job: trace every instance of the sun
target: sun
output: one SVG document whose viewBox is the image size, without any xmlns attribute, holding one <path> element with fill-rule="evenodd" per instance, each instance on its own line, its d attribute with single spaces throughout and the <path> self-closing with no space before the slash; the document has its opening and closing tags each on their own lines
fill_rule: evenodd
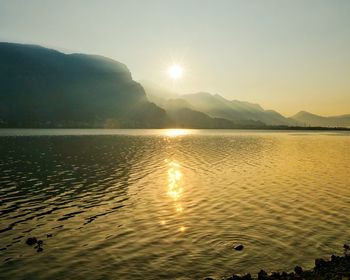
<svg viewBox="0 0 350 280">
<path fill-rule="evenodd" d="M 183 69 L 181 65 L 177 64 L 175 64 L 171 65 L 168 69 L 168 74 L 173 80 L 177 80 L 181 78 L 183 75 Z"/>
</svg>

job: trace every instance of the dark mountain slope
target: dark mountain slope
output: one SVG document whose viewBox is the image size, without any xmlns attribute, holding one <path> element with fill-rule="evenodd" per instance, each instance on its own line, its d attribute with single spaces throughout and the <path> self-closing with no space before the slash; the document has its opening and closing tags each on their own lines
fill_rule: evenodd
<svg viewBox="0 0 350 280">
<path fill-rule="evenodd" d="M 154 104 L 149 102 L 141 85 L 132 80 L 131 74 L 125 65 L 105 57 L 79 54 L 64 54 L 57 51 L 37 46 L 6 43 L 0 43 L 0 118 L 2 126 L 15 127 L 102 127 L 106 126 L 121 127 L 163 127 L 167 120 L 166 112 Z"/>
</svg>

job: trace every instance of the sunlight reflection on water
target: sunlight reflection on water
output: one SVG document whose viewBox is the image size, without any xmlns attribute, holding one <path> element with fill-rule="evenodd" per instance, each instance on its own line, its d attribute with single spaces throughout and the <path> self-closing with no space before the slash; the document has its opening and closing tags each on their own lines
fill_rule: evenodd
<svg viewBox="0 0 350 280">
<path fill-rule="evenodd" d="M 166 136 L 173 137 L 187 135 L 191 133 L 194 133 L 190 131 L 192 130 L 184 129 L 167 129 L 163 131 Z"/>
<path fill-rule="evenodd" d="M 168 191 L 167 193 L 169 197 L 173 200 L 175 209 L 178 213 L 183 211 L 183 209 L 181 201 L 181 197 L 183 192 L 183 188 L 181 180 L 183 176 L 183 175 L 180 169 L 180 165 L 177 161 L 173 160 L 168 164 Z M 179 230 L 182 232 L 185 231 L 185 227 L 181 226 Z"/>
<path fill-rule="evenodd" d="M 0 137 L 0 276 L 5 279 L 12 279 L 14 270 L 19 279 L 133 279 L 203 279 L 209 275 L 219 279 L 232 273 L 257 272 L 262 268 L 292 270 L 296 264 L 311 268 L 316 258 L 340 252 L 350 233 L 347 221 L 350 214 L 350 178 L 348 172 L 350 161 L 350 137 L 343 134 L 308 133 L 198 130 L 115 130 L 111 131 L 71 130 L 48 131 L 35 130 L 31 131 L 13 131 L 12 135 L 26 135 L 30 132 L 33 137 Z M 30 235 L 44 240 L 44 252 L 38 253 L 24 242 Z M 232 245 L 245 244 L 242 252 L 233 251 Z"/>
</svg>

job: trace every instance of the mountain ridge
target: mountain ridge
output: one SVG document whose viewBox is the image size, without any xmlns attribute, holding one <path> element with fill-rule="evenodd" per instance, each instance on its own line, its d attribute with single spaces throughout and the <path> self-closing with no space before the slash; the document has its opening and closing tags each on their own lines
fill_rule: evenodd
<svg viewBox="0 0 350 280">
<path fill-rule="evenodd" d="M 335 127 L 350 127 L 350 114 L 346 114 L 333 116 L 322 116 L 305 111 L 299 111 L 298 113 L 290 117 L 290 118 L 299 122 L 304 126 L 316 126 Z"/>
<path fill-rule="evenodd" d="M 210 116 L 216 118 L 224 118 L 235 122 L 252 121 L 262 122 L 268 125 L 295 125 L 296 121 L 288 119 L 277 112 L 272 110 L 265 110 L 258 104 L 252 103 L 245 101 L 233 100 L 229 100 L 218 94 L 213 94 L 206 92 L 196 92 L 198 93 L 182 94 L 184 95 L 177 94 L 177 100 L 182 100 L 188 104 L 186 107 L 201 112 L 205 113 Z M 151 101 L 167 110 L 168 107 L 174 106 L 172 96 L 175 94 L 171 93 L 170 95 L 166 89 L 160 90 L 158 89 L 154 91 L 151 84 L 141 82 L 145 89 L 146 94 Z"/>
<path fill-rule="evenodd" d="M 131 73 L 126 65 L 103 56 L 80 54 L 67 54 L 54 50 L 35 45 L 18 44 L 5 42 L 0 43 L 0 127 L 61 128 L 85 127 L 120 128 L 162 128 L 178 126 L 192 128 L 244 128 L 246 124 L 238 124 L 231 121 L 211 117 L 201 112 L 194 111 L 190 108 L 179 110 L 175 108 L 168 113 L 164 109 L 149 101 L 141 84 L 133 80 Z M 252 125 L 262 127 L 263 123 L 257 122 Z"/>
<path fill-rule="evenodd" d="M 56 50 L 36 45 L 19 44 L 0 41 L 0 127 L 65 127 L 151 128 L 181 127 L 194 128 L 267 128 L 274 126 L 285 127 L 303 125 L 323 126 L 321 121 L 327 122 L 327 126 L 332 125 L 336 126 L 343 125 L 350 126 L 349 115 L 334 117 L 323 117 L 304 112 L 288 118 L 273 110 L 266 110 L 258 104 L 243 101 L 227 99 L 218 94 L 213 94 L 206 92 L 191 93 L 182 95 L 145 82 L 140 83 L 133 80 L 131 72 L 126 65 L 104 56 L 75 53 L 66 54 Z"/>
<path fill-rule="evenodd" d="M 324 127 L 350 127 L 349 114 L 325 117 L 316 115 L 305 111 L 301 111 L 291 117 L 287 117 L 274 110 L 269 109 L 265 109 L 258 104 L 234 99 L 230 100 L 218 94 L 213 94 L 206 92 L 200 92 L 185 94 L 180 94 L 168 91 L 166 88 L 159 87 L 155 92 L 153 89 L 154 84 L 146 81 L 139 82 L 144 86 L 146 94 L 151 101 L 167 110 L 174 107 L 190 108 L 196 111 L 203 112 L 212 117 L 217 118 L 222 118 L 238 122 L 243 120 L 248 121 L 259 121 L 264 123 L 268 126 L 279 126 Z M 300 117 L 302 113 L 319 117 L 318 121 L 305 120 L 304 117 Z M 176 95 L 176 99 L 172 98 Z M 339 119 L 344 119 L 340 121 Z"/>
<path fill-rule="evenodd" d="M 0 43 L 0 117 L 2 126 L 13 127 L 138 127 L 164 127 L 166 118 L 166 112 L 154 104 L 148 101 L 144 90 L 140 84 L 132 80 L 131 73 L 126 65 L 102 56 L 79 54 L 65 54 L 58 51 L 34 45 L 7 43 Z"/>
</svg>

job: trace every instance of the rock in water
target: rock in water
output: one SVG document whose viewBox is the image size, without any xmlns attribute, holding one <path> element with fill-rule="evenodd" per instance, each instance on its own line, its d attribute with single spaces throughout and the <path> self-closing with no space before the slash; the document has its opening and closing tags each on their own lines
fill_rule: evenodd
<svg viewBox="0 0 350 280">
<path fill-rule="evenodd" d="M 234 249 L 237 251 L 242 251 L 244 248 L 245 247 L 241 244 L 234 246 Z"/>
<path fill-rule="evenodd" d="M 226 280 L 241 280 L 242 278 L 238 275 L 233 274 L 232 277 L 231 277 Z"/>
<path fill-rule="evenodd" d="M 267 279 L 268 275 L 264 270 L 260 270 L 260 272 L 258 274 L 258 280 L 263 280 Z"/>
<path fill-rule="evenodd" d="M 296 266 L 294 269 L 294 271 L 297 275 L 301 275 L 303 271 L 303 270 L 300 266 Z"/>
<path fill-rule="evenodd" d="M 251 280 L 252 278 L 250 273 L 247 274 L 241 277 L 242 280 Z"/>
<path fill-rule="evenodd" d="M 26 244 L 31 246 L 37 243 L 37 239 L 34 237 L 30 237 L 26 240 Z"/>
</svg>

